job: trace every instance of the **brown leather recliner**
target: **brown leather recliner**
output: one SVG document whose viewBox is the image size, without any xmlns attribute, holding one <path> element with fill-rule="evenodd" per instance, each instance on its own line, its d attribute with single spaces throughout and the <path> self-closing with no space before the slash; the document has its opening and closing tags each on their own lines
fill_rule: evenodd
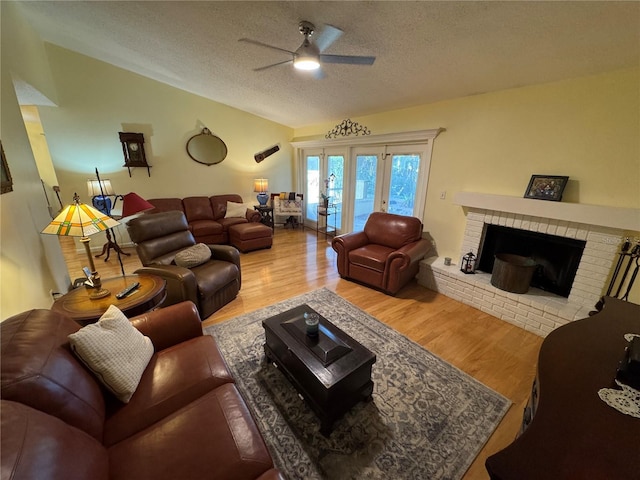
<svg viewBox="0 0 640 480">
<path fill-rule="evenodd" d="M 131 240 L 135 243 L 138 255 L 144 267 L 134 273 L 147 273 L 157 275 L 165 279 L 167 286 L 167 298 L 163 306 L 171 305 L 182 301 L 189 300 L 196 304 L 203 320 L 234 299 L 241 288 L 241 272 L 239 252 L 235 247 L 224 245 L 208 245 L 212 254 L 211 259 L 205 263 L 189 269 L 176 265 L 174 260 L 177 253 L 197 243 L 190 231 L 184 213 L 178 210 L 149 215 L 145 214 L 131 220 L 126 224 Z"/>
<path fill-rule="evenodd" d="M 422 238 L 422 223 L 418 218 L 374 211 L 369 217 L 364 227 L 364 231 L 350 233 L 335 237 L 332 241 L 332 247 L 337 253 L 337 265 L 339 274 L 343 278 L 354 280 L 382 291 L 393 296 L 418 273 L 420 260 L 424 258 L 432 247 L 431 241 Z"/>
</svg>

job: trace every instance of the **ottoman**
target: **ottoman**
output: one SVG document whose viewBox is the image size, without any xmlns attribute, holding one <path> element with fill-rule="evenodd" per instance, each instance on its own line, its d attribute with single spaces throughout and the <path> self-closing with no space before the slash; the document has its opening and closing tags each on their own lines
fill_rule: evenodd
<svg viewBox="0 0 640 480">
<path fill-rule="evenodd" d="M 255 222 L 250 222 L 233 225 L 229 227 L 229 240 L 231 244 L 239 250 L 244 253 L 254 250 L 266 248 L 271 248 L 272 244 L 272 229 L 264 224 Z"/>
</svg>

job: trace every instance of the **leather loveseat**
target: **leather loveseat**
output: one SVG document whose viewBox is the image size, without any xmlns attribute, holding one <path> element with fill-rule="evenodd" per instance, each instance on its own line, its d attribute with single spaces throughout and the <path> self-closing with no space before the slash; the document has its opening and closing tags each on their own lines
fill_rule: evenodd
<svg viewBox="0 0 640 480">
<path fill-rule="evenodd" d="M 154 352 L 130 401 L 124 404 L 105 389 L 71 351 L 67 337 L 81 327 L 60 313 L 48 310 L 30 310 L 1 322 L 1 435 L 0 454 L 2 478 L 21 479 L 159 480 L 164 479 L 249 479 L 272 480 L 284 478 L 276 469 L 259 431 L 212 337 L 203 334 L 197 310 L 191 302 L 185 302 L 130 319 L 134 326 L 153 341 Z"/>
<path fill-rule="evenodd" d="M 419 263 L 433 247 L 430 241 L 422 238 L 422 223 L 418 218 L 374 211 L 368 218 L 363 231 L 349 233 L 336 237 L 332 241 L 332 247 L 337 253 L 337 266 L 340 277 L 353 280 L 380 290 L 393 296 L 418 273 Z"/>
<path fill-rule="evenodd" d="M 262 220 L 259 211 L 251 209 L 246 210 L 244 217 L 235 217 L 225 218 L 227 210 L 227 202 L 243 203 L 242 196 L 234 194 L 207 196 L 197 196 L 181 198 L 160 198 L 147 200 L 155 207 L 144 214 L 158 213 L 175 210 L 182 211 L 185 215 L 191 232 L 197 243 L 214 244 L 229 244 L 229 227 L 242 223 L 253 222 L 258 223 Z"/>
</svg>

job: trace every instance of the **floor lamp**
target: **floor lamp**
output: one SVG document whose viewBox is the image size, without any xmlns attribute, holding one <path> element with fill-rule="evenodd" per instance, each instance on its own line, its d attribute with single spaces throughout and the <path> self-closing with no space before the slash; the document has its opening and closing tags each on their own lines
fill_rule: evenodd
<svg viewBox="0 0 640 480">
<path fill-rule="evenodd" d="M 81 237 L 80 241 L 84 246 L 89 263 L 90 269 L 85 285 L 90 299 L 97 299 L 105 297 L 110 294 L 109 290 L 102 288 L 101 280 L 99 275 L 96 270 L 90 248 L 90 240 L 89 236 L 119 225 L 119 222 L 88 205 L 80 203 L 77 193 L 74 196 L 74 203 L 68 206 L 54 219 L 49 223 L 41 233 L 62 236 L 66 236 Z"/>
<path fill-rule="evenodd" d="M 97 180 L 87 180 L 88 194 L 92 199 L 93 207 L 105 214 L 111 217 L 111 211 L 118 199 L 123 197 L 120 195 L 116 195 L 113 187 L 109 179 L 101 180 L 97 167 L 95 170 Z M 121 254 L 129 256 L 130 254 L 122 250 L 115 239 L 116 235 L 114 230 L 112 239 L 110 228 L 106 232 L 107 243 L 105 243 L 101 252 L 94 256 L 99 257 L 106 253 L 104 261 L 109 261 L 110 251 L 112 249 L 117 253 L 123 275 L 124 271 L 122 268 L 122 261 L 120 257 Z M 113 205 L 110 197 L 114 197 Z"/>
<path fill-rule="evenodd" d="M 130 193 L 123 196 L 121 195 L 116 196 L 116 198 L 122 198 L 123 203 L 121 217 L 120 215 L 120 220 L 127 217 L 155 208 L 152 204 L 148 202 L 141 197 L 131 191 Z M 115 231 L 113 235 L 113 239 L 110 238 L 109 231 L 108 229 L 106 232 L 108 240 L 108 244 L 113 244 L 117 255 L 122 275 L 124 277 L 126 276 L 124 266 L 122 260 L 121 253 L 129 256 L 130 254 L 121 250 L 120 246 L 117 243 L 115 237 Z M 97 258 L 100 255 L 96 255 Z M 106 260 L 108 259 L 108 254 Z"/>
</svg>

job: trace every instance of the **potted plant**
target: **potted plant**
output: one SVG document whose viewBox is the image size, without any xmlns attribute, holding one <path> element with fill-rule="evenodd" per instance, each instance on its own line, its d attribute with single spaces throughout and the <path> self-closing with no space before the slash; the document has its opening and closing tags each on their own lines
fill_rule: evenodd
<svg viewBox="0 0 640 480">
<path fill-rule="evenodd" d="M 329 201 L 330 197 L 326 194 L 325 193 L 321 193 L 322 206 L 326 209 L 327 207 L 328 209 Z"/>
<path fill-rule="evenodd" d="M 327 207 L 328 209 L 330 196 L 328 194 L 330 182 L 331 183 L 335 180 L 335 176 L 332 172 L 329 177 L 324 180 L 325 187 L 324 192 L 321 192 L 320 196 L 321 194 L 322 206 L 326 209 Z"/>
</svg>

